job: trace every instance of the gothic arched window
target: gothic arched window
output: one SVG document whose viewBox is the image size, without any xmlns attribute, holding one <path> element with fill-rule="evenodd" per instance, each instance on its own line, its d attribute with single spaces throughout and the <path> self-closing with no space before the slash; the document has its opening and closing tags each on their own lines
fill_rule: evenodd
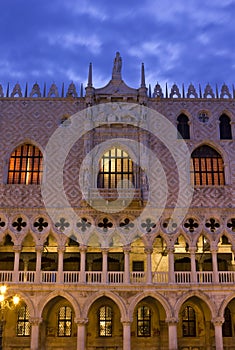
<svg viewBox="0 0 235 350">
<path fill-rule="evenodd" d="M 224 167 L 223 160 L 220 154 L 215 150 L 207 145 L 203 145 L 194 150 L 191 156 L 191 180 L 194 185 L 225 185 L 224 172 Z"/>
<path fill-rule="evenodd" d="M 58 327 L 57 331 L 58 337 L 71 337 L 72 333 L 72 309 L 68 306 L 64 306 L 60 307 L 58 315 Z"/>
<path fill-rule="evenodd" d="M 178 138 L 186 139 L 190 139 L 190 134 L 189 123 L 188 125 L 189 120 L 187 116 L 184 114 L 180 114 L 177 119 L 178 124 L 177 125 L 178 134 Z"/>
<path fill-rule="evenodd" d="M 220 129 L 220 139 L 232 139 L 232 135 L 231 126 L 230 122 L 231 122 L 230 118 L 225 114 L 222 114 L 219 119 L 220 123 L 219 125 Z"/>
<path fill-rule="evenodd" d="M 111 337 L 112 335 L 112 308 L 106 305 L 101 307 L 100 307 L 98 311 L 98 319 L 99 325 L 98 323 L 99 329 L 99 336 L 104 337 Z"/>
<path fill-rule="evenodd" d="M 196 335 L 196 317 L 194 309 L 190 306 L 186 306 L 183 311 L 182 314 L 182 331 L 183 337 L 195 337 Z"/>
<path fill-rule="evenodd" d="M 232 320 L 230 308 L 226 307 L 224 313 L 224 322 L 222 326 L 222 331 L 223 337 L 232 337 Z"/>
<path fill-rule="evenodd" d="M 29 315 L 29 310 L 27 305 L 23 305 L 18 309 L 17 316 L 17 322 L 16 331 L 16 335 L 19 336 L 25 337 L 30 336 L 31 330 L 31 328 L 29 320 L 30 314 Z"/>
<path fill-rule="evenodd" d="M 119 183 L 121 188 L 127 188 L 130 186 L 129 182 L 133 184 L 134 180 L 133 171 L 133 163 L 127 152 L 124 151 L 118 148 L 113 148 L 108 151 L 104 153 L 100 161 L 99 167 L 100 167 L 98 178 L 98 188 L 117 188 Z M 124 180 L 130 180 L 129 181 Z"/>
<path fill-rule="evenodd" d="M 40 184 L 42 175 L 42 167 L 43 157 L 41 151 L 35 146 L 31 144 L 23 144 L 16 148 L 11 155 L 10 161 L 9 162 L 8 177 L 7 184 Z"/>
<path fill-rule="evenodd" d="M 137 336 L 142 337 L 150 337 L 151 335 L 151 311 L 149 307 L 147 306 L 142 306 L 138 308 L 137 313 Z"/>
</svg>

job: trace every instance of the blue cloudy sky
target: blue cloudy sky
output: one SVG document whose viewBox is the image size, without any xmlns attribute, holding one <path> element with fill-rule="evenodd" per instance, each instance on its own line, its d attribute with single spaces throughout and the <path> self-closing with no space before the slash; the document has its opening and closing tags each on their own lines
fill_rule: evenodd
<svg viewBox="0 0 235 350">
<path fill-rule="evenodd" d="M 49 84 L 55 82 L 59 87 L 63 81 L 67 84 L 73 81 L 79 86 L 81 82 L 86 86 L 89 61 L 93 63 L 93 85 L 100 88 L 110 80 L 113 62 L 116 51 L 120 51 L 123 61 L 123 78 L 127 84 L 133 87 L 138 87 L 140 82 L 140 65 L 144 61 L 146 73 L 146 83 L 154 86 L 158 80 L 161 84 L 185 83 L 186 87 L 191 82 L 197 86 L 200 82 L 203 87 L 208 83 L 221 86 L 224 82 L 230 87 L 235 83 L 235 0 L 84 0 L 9 0 L 1 2 L 0 30 L 1 34 L 0 45 L 0 83 L 4 86 L 9 82 L 12 87 L 17 81 L 23 85 L 27 82 L 31 85 L 35 82 Z"/>
</svg>

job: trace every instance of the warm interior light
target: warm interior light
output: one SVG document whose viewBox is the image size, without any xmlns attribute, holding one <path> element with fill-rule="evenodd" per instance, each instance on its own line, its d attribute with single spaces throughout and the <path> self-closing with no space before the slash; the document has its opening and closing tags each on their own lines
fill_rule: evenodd
<svg viewBox="0 0 235 350">
<path fill-rule="evenodd" d="M 13 295 L 13 301 L 14 305 L 17 305 L 19 303 L 20 299 L 16 294 L 14 297 Z"/>
<path fill-rule="evenodd" d="M 7 288 L 5 285 L 1 285 L 3 286 L 0 286 L 0 292 L 3 296 L 6 292 Z"/>
<path fill-rule="evenodd" d="M 4 300 L 4 295 L 2 294 L 0 294 L 0 302 L 1 304 Z"/>
</svg>

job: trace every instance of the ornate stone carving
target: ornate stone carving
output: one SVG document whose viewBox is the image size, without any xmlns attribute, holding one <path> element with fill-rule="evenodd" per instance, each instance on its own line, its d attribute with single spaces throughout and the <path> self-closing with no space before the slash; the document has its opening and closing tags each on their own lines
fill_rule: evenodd
<svg viewBox="0 0 235 350">
<path fill-rule="evenodd" d="M 11 92 L 11 97 L 16 97 L 18 94 L 18 97 L 22 97 L 22 93 L 21 88 L 19 83 L 17 83 L 14 87 L 12 93 Z"/>
</svg>

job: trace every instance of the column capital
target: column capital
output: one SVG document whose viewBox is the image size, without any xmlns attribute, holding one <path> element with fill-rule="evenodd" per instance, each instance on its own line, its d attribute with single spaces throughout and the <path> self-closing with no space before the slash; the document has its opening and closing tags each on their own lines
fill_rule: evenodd
<svg viewBox="0 0 235 350">
<path fill-rule="evenodd" d="M 101 248 L 102 255 L 103 254 L 108 254 L 109 250 L 109 248 Z"/>
<path fill-rule="evenodd" d="M 22 250 L 22 246 L 20 245 L 16 245 L 15 247 L 15 244 L 12 248 L 14 252 L 20 252 Z"/>
<path fill-rule="evenodd" d="M 43 245 L 36 245 L 35 248 L 36 252 L 41 252 L 42 253 L 44 248 Z"/>
<path fill-rule="evenodd" d="M 214 325 L 215 326 L 222 326 L 222 325 L 224 322 L 224 317 L 216 317 L 211 320 L 211 321 Z"/>
<path fill-rule="evenodd" d="M 189 247 L 188 251 L 189 251 L 190 254 L 195 254 L 197 250 L 197 247 L 193 246 L 194 247 Z"/>
<path fill-rule="evenodd" d="M 144 250 L 145 253 L 148 254 L 152 254 L 153 252 L 153 248 L 151 247 L 146 247 Z"/>
<path fill-rule="evenodd" d="M 86 245 L 83 245 L 79 246 L 79 251 L 82 252 L 86 252 L 87 250 L 87 246 Z"/>
<path fill-rule="evenodd" d="M 39 324 L 43 322 L 43 318 L 37 317 L 30 317 L 29 320 L 30 324 L 34 326 L 39 326 Z"/>
<path fill-rule="evenodd" d="M 127 254 L 131 252 L 131 246 L 129 245 L 123 247 L 123 252 Z"/>
<path fill-rule="evenodd" d="M 78 326 L 85 326 L 88 322 L 88 318 L 80 319 L 82 318 L 75 318 L 74 321 Z"/>
<path fill-rule="evenodd" d="M 173 254 L 175 250 L 175 247 L 173 246 L 168 246 L 166 249 L 168 254 L 171 253 Z"/>
<path fill-rule="evenodd" d="M 66 249 L 65 246 L 58 246 L 57 248 L 57 252 L 60 253 L 64 253 Z"/>
<path fill-rule="evenodd" d="M 170 325 L 177 325 L 178 323 L 178 318 L 174 317 L 169 317 L 167 318 L 166 318 L 165 322 L 169 324 Z"/>
<path fill-rule="evenodd" d="M 210 249 L 211 253 L 217 253 L 218 249 L 217 243 L 213 242 L 212 242 L 210 246 Z"/>
<path fill-rule="evenodd" d="M 131 325 L 131 324 L 133 320 L 132 318 L 128 319 L 124 318 L 121 318 L 121 323 L 124 325 L 122 326 L 127 325 L 125 326 Z"/>
</svg>

